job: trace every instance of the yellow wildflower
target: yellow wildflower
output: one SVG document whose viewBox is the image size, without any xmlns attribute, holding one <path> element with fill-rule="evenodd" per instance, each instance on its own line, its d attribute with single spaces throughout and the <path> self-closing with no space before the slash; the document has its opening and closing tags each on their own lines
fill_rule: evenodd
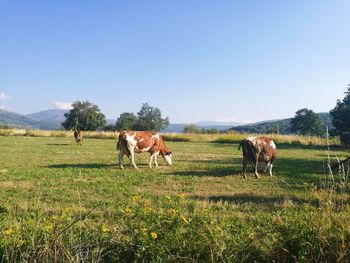
<svg viewBox="0 0 350 263">
<path fill-rule="evenodd" d="M 44 228 L 46 231 L 49 231 L 53 229 L 53 225 L 51 224 L 47 224 L 49 225 L 45 225 Z"/>
<path fill-rule="evenodd" d="M 7 229 L 2 232 L 6 235 L 12 235 L 13 231 L 12 229 Z"/>
<path fill-rule="evenodd" d="M 143 232 L 147 232 L 147 228 L 144 227 L 142 230 Z"/>
<path fill-rule="evenodd" d="M 58 216 L 56 215 L 54 215 L 50 218 L 53 220 L 57 220 L 58 218 Z"/>
<path fill-rule="evenodd" d="M 131 208 L 125 208 L 124 211 L 126 213 L 131 213 L 132 212 Z"/>
<path fill-rule="evenodd" d="M 155 239 L 153 240 L 157 239 L 158 236 L 156 232 L 151 232 L 150 234 L 152 239 Z"/>
<path fill-rule="evenodd" d="M 105 233 L 103 234 L 110 232 L 110 228 L 109 230 L 106 226 L 102 226 L 102 230 L 101 228 L 102 232 L 103 233 Z"/>
<path fill-rule="evenodd" d="M 182 193 L 181 193 L 177 195 L 179 198 L 184 198 L 186 196 Z"/>
<path fill-rule="evenodd" d="M 184 223 L 185 222 L 187 224 L 189 224 L 189 222 L 185 217 L 181 215 L 180 217 Z"/>
<path fill-rule="evenodd" d="M 146 207 L 143 209 L 145 213 L 151 212 L 152 210 L 152 208 L 148 207 Z"/>
<path fill-rule="evenodd" d="M 171 208 L 170 207 L 169 212 L 173 215 L 174 215 L 178 213 L 178 210 Z"/>
<path fill-rule="evenodd" d="M 132 196 L 132 201 L 135 202 L 139 200 L 140 198 L 140 196 Z"/>
</svg>

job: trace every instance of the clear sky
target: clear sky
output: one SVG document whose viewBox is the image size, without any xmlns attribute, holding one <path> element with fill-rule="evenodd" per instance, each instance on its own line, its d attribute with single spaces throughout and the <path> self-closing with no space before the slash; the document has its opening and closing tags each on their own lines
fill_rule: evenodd
<svg viewBox="0 0 350 263">
<path fill-rule="evenodd" d="M 350 0 L 292 0 L 288 1 L 248 0 L 207 1 L 203 0 L 176 0 L 94 1 L 0 0 L 0 107 L 15 112 L 26 114 L 51 108 L 61 108 L 75 100 L 88 100 L 98 105 L 108 118 L 117 118 L 121 112 L 137 112 L 144 102 L 161 109 L 164 116 L 169 116 L 171 123 L 192 122 L 208 120 L 250 122 L 294 116 L 296 110 L 306 107 L 317 112 L 328 111 L 334 107 L 337 99 L 343 98 L 347 85 L 350 81 Z"/>
</svg>

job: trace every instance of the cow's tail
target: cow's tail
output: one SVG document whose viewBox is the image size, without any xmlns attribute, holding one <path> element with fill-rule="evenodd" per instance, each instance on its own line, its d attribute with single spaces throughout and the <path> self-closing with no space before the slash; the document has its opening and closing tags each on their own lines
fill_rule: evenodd
<svg viewBox="0 0 350 263">
<path fill-rule="evenodd" d="M 119 133 L 117 145 L 117 149 L 118 151 L 122 150 L 128 155 L 130 155 L 130 152 L 127 146 L 128 143 L 126 139 L 127 138 L 127 134 L 126 131 L 122 131 Z"/>
<path fill-rule="evenodd" d="M 243 141 L 241 141 L 238 146 L 238 149 L 239 151 L 242 146 Z"/>
</svg>

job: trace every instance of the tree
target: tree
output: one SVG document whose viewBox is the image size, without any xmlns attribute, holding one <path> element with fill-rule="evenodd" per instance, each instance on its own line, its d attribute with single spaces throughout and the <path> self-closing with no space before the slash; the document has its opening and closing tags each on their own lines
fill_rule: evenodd
<svg viewBox="0 0 350 263">
<path fill-rule="evenodd" d="M 137 120 L 134 127 L 135 130 L 141 130 L 158 131 L 164 128 L 169 125 L 169 120 L 167 116 L 164 120 L 161 116 L 161 112 L 158 108 L 152 107 L 147 103 L 143 103 L 141 109 L 137 114 Z"/>
<path fill-rule="evenodd" d="M 116 126 L 113 124 L 108 124 L 103 127 L 103 131 L 116 131 Z"/>
<path fill-rule="evenodd" d="M 296 112 L 295 116 L 291 121 L 291 128 L 292 132 L 296 132 L 302 135 L 308 135 L 319 136 L 324 134 L 321 119 L 315 112 L 306 108 L 302 109 L 300 109 Z"/>
<path fill-rule="evenodd" d="M 183 133 L 200 133 L 203 131 L 195 124 L 189 124 L 185 126 L 183 130 Z"/>
<path fill-rule="evenodd" d="M 335 129 L 334 129 L 333 133 L 335 133 L 335 135 L 341 135 L 341 134 L 346 132 L 350 132 L 350 84 L 348 84 L 348 87 L 344 97 L 343 100 L 337 100 L 337 103 L 334 109 L 331 110 L 330 113 L 332 117 L 332 123 Z"/>
<path fill-rule="evenodd" d="M 87 101 L 75 101 L 72 105 L 73 109 L 63 115 L 67 119 L 61 125 L 67 130 L 94 130 L 104 127 L 106 123 L 104 114 L 100 112 L 100 110 L 97 105 L 95 105 Z"/>
<path fill-rule="evenodd" d="M 126 112 L 121 114 L 120 115 L 116 122 L 116 129 L 119 130 L 132 130 L 134 129 L 136 125 L 137 119 L 136 115 L 134 113 L 130 113 Z"/>
</svg>

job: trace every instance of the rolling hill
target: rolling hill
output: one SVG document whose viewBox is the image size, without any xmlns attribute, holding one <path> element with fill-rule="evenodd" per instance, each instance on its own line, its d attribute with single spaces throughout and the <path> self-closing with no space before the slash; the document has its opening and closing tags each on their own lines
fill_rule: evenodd
<svg viewBox="0 0 350 263">
<path fill-rule="evenodd" d="M 201 121 L 194 124 L 199 127 L 201 129 L 216 129 L 220 131 L 223 131 L 231 128 L 236 125 L 238 125 L 238 123 L 221 122 L 211 121 Z M 184 123 L 170 123 L 166 128 L 161 131 L 161 132 L 170 133 L 172 132 L 177 133 L 182 133 L 184 129 L 188 124 Z"/>
<path fill-rule="evenodd" d="M 0 125 L 6 125 L 13 128 L 19 128 L 36 129 L 40 129 L 47 130 L 56 129 L 60 127 L 60 124 L 57 123 L 44 121 L 40 120 L 36 120 L 17 113 L 6 111 L 4 110 L 0 110 Z"/>
<path fill-rule="evenodd" d="M 266 121 L 255 123 L 238 126 L 228 129 L 228 131 L 235 131 L 247 133 L 277 133 L 275 132 L 282 134 L 292 134 L 291 128 L 291 124 L 290 123 L 292 118 L 288 118 L 286 119 L 276 120 Z M 333 128 L 332 123 L 332 118 L 330 114 L 326 112 L 322 113 L 318 113 L 324 126 L 326 126 L 326 125 L 331 129 Z"/>
<path fill-rule="evenodd" d="M 57 124 L 63 122 L 65 119 L 64 114 L 68 112 L 68 110 L 52 109 L 50 110 L 41 111 L 36 113 L 24 115 L 25 117 L 38 121 L 48 122 Z"/>
<path fill-rule="evenodd" d="M 3 110 L 0 110 L 0 125 L 6 125 L 10 127 L 17 128 L 39 129 L 48 130 L 58 129 L 61 128 L 61 122 L 65 120 L 64 115 L 68 110 L 61 110 L 54 109 L 50 110 L 46 110 L 31 114 L 23 115 L 16 113 Z M 206 129 L 216 129 L 222 131 L 235 131 L 247 133 L 266 133 L 277 132 L 283 134 L 292 134 L 290 122 L 292 118 L 285 118 L 287 119 L 275 120 L 271 120 L 254 123 L 243 125 L 239 125 L 239 123 L 210 121 L 202 121 L 195 123 L 199 128 Z M 168 132 L 181 133 L 188 124 L 182 123 L 171 123 L 170 125 L 161 131 L 164 132 Z M 331 129 L 333 128 L 330 113 L 318 113 L 323 123 Z M 116 120 L 108 120 L 108 123 L 114 124 Z"/>
</svg>

